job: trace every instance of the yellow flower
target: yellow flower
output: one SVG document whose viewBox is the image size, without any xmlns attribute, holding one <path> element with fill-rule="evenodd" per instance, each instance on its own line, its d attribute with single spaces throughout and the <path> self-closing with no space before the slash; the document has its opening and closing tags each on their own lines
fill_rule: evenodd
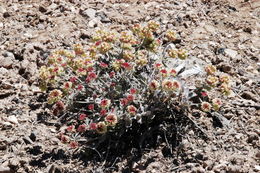
<svg viewBox="0 0 260 173">
<path fill-rule="evenodd" d="M 96 130 L 99 134 L 103 134 L 107 132 L 107 127 L 105 123 L 106 122 L 101 121 L 103 122 L 99 122 L 98 121 Z"/>
<path fill-rule="evenodd" d="M 206 71 L 208 75 L 212 75 L 215 74 L 216 70 L 216 67 L 212 65 L 209 65 L 205 67 L 205 71 Z"/>
<path fill-rule="evenodd" d="M 220 86 L 220 88 L 221 92 L 225 95 L 230 95 L 231 91 L 230 86 L 226 83 L 222 83 Z"/>
<path fill-rule="evenodd" d="M 214 76 L 208 76 L 206 80 L 206 81 L 210 86 L 215 87 L 218 83 L 218 78 Z"/>
<path fill-rule="evenodd" d="M 214 110 L 217 110 L 215 111 L 219 110 L 220 106 L 221 108 L 222 103 L 220 99 L 218 98 L 214 98 L 212 101 L 212 103 Z"/>
<path fill-rule="evenodd" d="M 167 30 L 165 34 L 165 38 L 166 37 L 168 41 L 175 41 L 176 40 L 176 36 L 177 37 L 175 32 L 171 30 Z"/>
<path fill-rule="evenodd" d="M 186 50 L 182 49 L 179 49 L 178 52 L 178 58 L 183 60 L 187 58 L 188 54 Z"/>
<path fill-rule="evenodd" d="M 221 75 L 219 78 L 220 82 L 228 84 L 230 80 L 229 76 L 227 75 Z"/>
<path fill-rule="evenodd" d="M 169 49 L 168 51 L 168 55 L 172 58 L 177 58 L 178 56 L 178 51 L 175 49 Z"/>
<path fill-rule="evenodd" d="M 155 31 L 159 29 L 160 25 L 158 22 L 154 21 L 149 21 L 147 26 L 148 26 L 149 29 L 154 32 Z"/>
</svg>

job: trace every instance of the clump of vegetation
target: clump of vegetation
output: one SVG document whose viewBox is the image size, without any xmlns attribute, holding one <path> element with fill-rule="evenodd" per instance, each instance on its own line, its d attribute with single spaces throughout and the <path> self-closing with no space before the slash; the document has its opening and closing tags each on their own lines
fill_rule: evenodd
<svg viewBox="0 0 260 173">
<path fill-rule="evenodd" d="M 97 30 L 93 36 L 89 46 L 85 49 L 80 45 L 75 45 L 74 50 L 56 50 L 48 59 L 48 63 L 40 69 L 41 88 L 48 93 L 48 103 L 53 105 L 53 114 L 62 118 L 67 119 L 65 123 L 66 127 L 59 135 L 62 142 L 68 144 L 73 148 L 90 146 L 97 148 L 105 143 L 115 148 L 121 148 L 135 145 L 140 146 L 149 145 L 149 141 L 145 143 L 145 138 L 152 134 L 154 130 L 160 128 L 170 136 L 175 133 L 177 129 L 176 120 L 184 116 L 184 110 L 189 109 L 199 109 L 205 112 L 217 111 L 222 107 L 221 99 L 217 98 L 210 98 L 209 91 L 220 92 L 226 95 L 230 93 L 229 77 L 219 73 L 213 65 L 206 65 L 204 74 L 202 73 L 203 80 L 191 87 L 187 78 L 180 75 L 189 69 L 184 67 L 179 69 L 179 64 L 189 58 L 188 52 L 184 49 L 176 49 L 174 44 L 179 37 L 176 32 L 169 30 L 164 32 L 160 31 L 160 25 L 156 22 L 152 21 L 144 26 L 137 24 L 132 26 L 131 30 L 125 31 L 119 33 L 108 30 Z M 120 144 L 120 140 L 125 142 Z"/>
</svg>

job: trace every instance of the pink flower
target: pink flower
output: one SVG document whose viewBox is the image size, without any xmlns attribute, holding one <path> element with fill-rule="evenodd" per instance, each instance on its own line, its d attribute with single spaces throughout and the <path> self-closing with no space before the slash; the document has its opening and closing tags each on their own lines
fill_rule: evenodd
<svg viewBox="0 0 260 173">
<path fill-rule="evenodd" d="M 70 80 L 70 82 L 75 83 L 77 79 L 76 77 L 71 77 Z"/>
<path fill-rule="evenodd" d="M 66 128 L 66 129 L 68 132 L 72 132 L 75 128 L 74 125 L 71 125 Z"/>
<path fill-rule="evenodd" d="M 90 123 L 90 125 L 89 125 L 91 130 L 96 130 L 97 128 L 97 124 L 95 123 Z"/>
<path fill-rule="evenodd" d="M 101 62 L 99 65 L 101 66 L 99 67 L 106 68 L 109 66 L 105 63 Z"/>
<path fill-rule="evenodd" d="M 128 103 L 128 99 L 124 98 L 122 98 L 121 100 L 120 98 L 120 103 L 122 106 L 126 106 Z"/>
<path fill-rule="evenodd" d="M 81 121 L 86 120 L 84 119 L 88 116 L 85 114 L 80 114 L 79 117 L 80 122 Z"/>
<path fill-rule="evenodd" d="M 67 136 L 63 135 L 62 136 L 61 134 L 60 139 L 62 143 L 66 143 L 69 142 L 69 138 Z"/>
<path fill-rule="evenodd" d="M 121 64 L 123 68 L 124 67 L 126 69 L 131 70 L 132 68 L 132 66 L 128 63 L 126 62 Z"/>
<path fill-rule="evenodd" d="M 159 83 L 155 80 L 151 81 L 151 83 L 149 84 L 149 88 L 152 92 L 153 91 L 159 88 Z"/>
<path fill-rule="evenodd" d="M 87 70 L 87 72 L 91 72 L 95 69 L 92 67 L 88 67 Z"/>
<path fill-rule="evenodd" d="M 207 97 L 208 95 L 206 91 L 202 91 L 201 94 L 202 97 Z"/>
<path fill-rule="evenodd" d="M 158 69 L 162 67 L 162 64 L 160 63 L 156 63 L 154 66 Z"/>
<path fill-rule="evenodd" d="M 177 72 L 175 71 L 177 70 L 171 69 L 171 71 L 169 72 L 171 76 L 176 76 Z"/>
<path fill-rule="evenodd" d="M 137 108 L 134 106 L 133 105 L 129 105 L 127 108 L 128 111 L 131 115 L 135 115 L 136 114 Z"/>
<path fill-rule="evenodd" d="M 161 68 L 160 73 L 163 77 L 166 77 L 168 72 L 167 71 L 166 69 L 162 69 Z"/>
<path fill-rule="evenodd" d="M 78 147 L 78 143 L 75 141 L 71 141 L 70 143 L 70 147 L 73 148 L 77 148 Z"/>
<path fill-rule="evenodd" d="M 102 116 L 105 116 L 107 112 L 107 110 L 106 109 L 102 109 L 100 112 L 101 117 Z"/>
<path fill-rule="evenodd" d="M 130 102 L 134 100 L 134 96 L 130 94 L 127 96 L 127 100 Z"/>
<path fill-rule="evenodd" d="M 101 108 L 105 109 L 103 108 L 108 108 L 110 106 L 111 102 L 111 101 L 107 99 L 103 99 L 103 101 L 102 99 L 100 104 Z"/>
<path fill-rule="evenodd" d="M 131 88 L 130 91 L 131 94 L 136 94 L 137 90 L 133 88 Z"/>
<path fill-rule="evenodd" d="M 91 71 L 88 75 L 88 79 L 89 77 L 92 81 L 92 79 L 96 79 L 97 77 L 96 73 L 92 72 Z"/>
<path fill-rule="evenodd" d="M 77 91 L 78 89 L 79 91 L 83 89 L 83 85 L 79 84 L 77 87 Z"/>
<path fill-rule="evenodd" d="M 112 70 L 109 74 L 110 78 L 113 78 L 115 76 L 115 72 L 113 71 Z"/>
<path fill-rule="evenodd" d="M 118 120 L 117 121 L 117 116 L 113 114 L 110 114 L 106 116 L 105 120 L 109 126 L 115 126 L 117 124 Z"/>
<path fill-rule="evenodd" d="M 103 41 L 97 41 L 95 44 L 95 46 L 99 46 L 102 42 Z"/>
<path fill-rule="evenodd" d="M 211 109 L 211 107 L 210 103 L 206 102 L 202 102 L 201 105 L 201 107 L 202 111 L 207 112 L 209 112 Z"/>
<path fill-rule="evenodd" d="M 65 108 L 65 106 L 63 102 L 62 101 L 58 101 L 57 103 L 56 101 L 56 106 L 59 111 L 63 111 Z"/>
<path fill-rule="evenodd" d="M 94 110 L 94 104 L 90 104 L 89 106 L 88 104 L 88 109 L 90 110 Z"/>
<path fill-rule="evenodd" d="M 86 130 L 86 125 L 84 124 L 80 125 L 79 125 L 77 129 L 78 132 L 85 132 Z"/>
</svg>

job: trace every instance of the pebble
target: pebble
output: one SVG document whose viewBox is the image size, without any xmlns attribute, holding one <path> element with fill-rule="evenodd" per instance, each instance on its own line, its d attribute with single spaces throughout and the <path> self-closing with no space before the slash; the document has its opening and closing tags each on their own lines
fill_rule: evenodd
<svg viewBox="0 0 260 173">
<path fill-rule="evenodd" d="M 89 17 L 91 19 L 95 18 L 96 12 L 97 11 L 91 8 L 90 8 L 86 10 L 81 12 L 82 15 L 85 16 Z"/>
<path fill-rule="evenodd" d="M 241 96 L 243 98 L 247 100 L 252 100 L 256 102 L 260 99 L 258 99 L 256 97 L 252 92 L 248 91 L 244 91 Z"/>
<path fill-rule="evenodd" d="M 236 59 L 237 53 L 238 55 L 237 51 L 230 49 L 225 49 L 224 51 L 226 55 L 234 59 L 235 57 Z"/>
<path fill-rule="evenodd" d="M 6 57 L 0 56 L 0 67 L 4 67 L 4 68 L 8 69 L 12 68 L 14 61 L 14 59 L 10 57 Z"/>
<path fill-rule="evenodd" d="M 12 115 L 8 117 L 7 120 L 9 122 L 13 124 L 18 124 L 18 122 L 17 118 L 13 115 Z"/>
<path fill-rule="evenodd" d="M 13 171 L 8 167 L 4 167 L 0 166 L 0 173 L 13 173 Z"/>
</svg>

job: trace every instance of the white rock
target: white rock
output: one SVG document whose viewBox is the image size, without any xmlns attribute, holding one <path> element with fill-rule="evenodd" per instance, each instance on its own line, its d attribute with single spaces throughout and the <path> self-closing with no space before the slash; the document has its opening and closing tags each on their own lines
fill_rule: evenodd
<svg viewBox="0 0 260 173">
<path fill-rule="evenodd" d="M 96 12 L 97 11 L 91 8 L 90 8 L 88 9 L 83 12 L 84 14 L 85 15 L 86 15 L 90 18 L 92 19 L 95 18 Z"/>
<path fill-rule="evenodd" d="M 255 170 L 260 171 L 260 166 L 259 165 L 255 165 Z"/>
<path fill-rule="evenodd" d="M 7 120 L 8 121 L 11 123 L 16 124 L 18 124 L 18 122 L 17 118 L 13 115 L 12 115 L 8 117 Z"/>
<path fill-rule="evenodd" d="M 237 51 L 230 49 L 225 49 L 225 51 L 226 55 L 232 58 L 236 58 L 237 54 L 238 54 Z"/>
</svg>

